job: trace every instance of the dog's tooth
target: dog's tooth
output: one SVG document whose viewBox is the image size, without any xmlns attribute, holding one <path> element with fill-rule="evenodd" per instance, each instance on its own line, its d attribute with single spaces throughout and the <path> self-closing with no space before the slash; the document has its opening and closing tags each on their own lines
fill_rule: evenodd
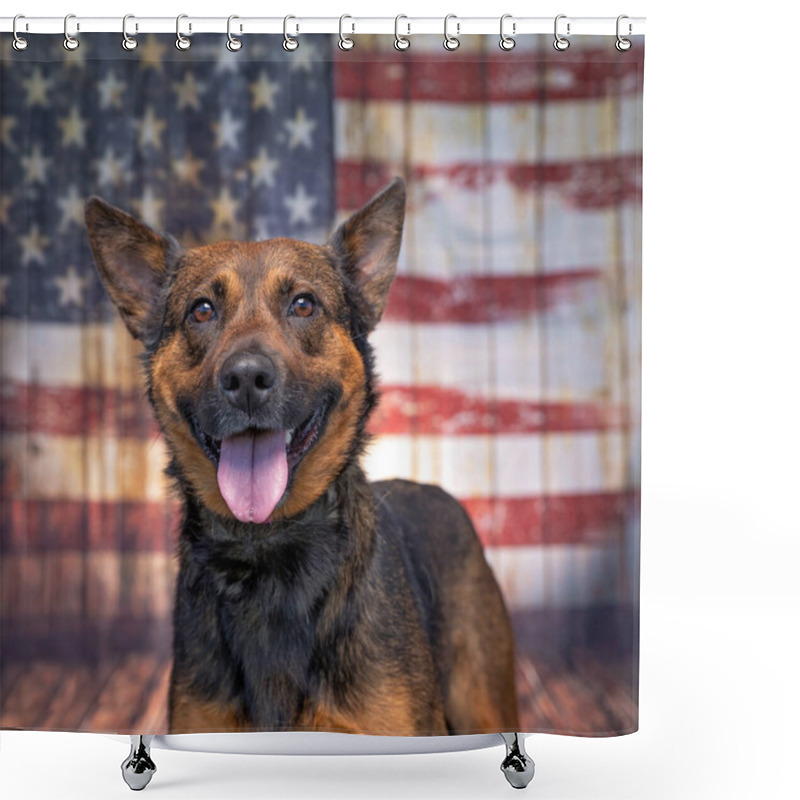
<svg viewBox="0 0 800 800">
<path fill-rule="evenodd" d="M 287 430 L 286 433 L 286 445 L 290 444 L 292 438 L 293 432 L 292 430 Z"/>
</svg>

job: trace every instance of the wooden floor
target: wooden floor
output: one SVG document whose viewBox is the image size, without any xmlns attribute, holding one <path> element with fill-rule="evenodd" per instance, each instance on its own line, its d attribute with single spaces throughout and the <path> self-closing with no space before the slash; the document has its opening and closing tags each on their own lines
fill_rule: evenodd
<svg viewBox="0 0 800 800">
<path fill-rule="evenodd" d="M 7 664 L 0 676 L 0 727 L 33 730 L 82 731 L 125 733 L 165 733 L 167 726 L 166 713 L 170 662 L 149 654 L 132 654 L 94 667 L 41 661 Z M 634 729 L 636 714 L 629 680 L 620 679 L 627 672 L 618 666 L 586 659 L 576 659 L 568 670 L 554 660 L 521 656 L 517 663 L 517 690 L 521 715 L 521 730 L 584 734 L 623 734 Z"/>
</svg>

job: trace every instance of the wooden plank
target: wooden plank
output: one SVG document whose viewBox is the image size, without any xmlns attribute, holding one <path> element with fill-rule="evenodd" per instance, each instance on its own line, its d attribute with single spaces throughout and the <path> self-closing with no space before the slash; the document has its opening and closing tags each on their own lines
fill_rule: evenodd
<svg viewBox="0 0 800 800">
<path fill-rule="evenodd" d="M 12 691 L 3 700 L 3 706 L 0 712 L 0 727 L 28 729 L 37 729 L 41 727 L 41 723 L 47 716 L 49 705 L 57 692 L 65 671 L 59 664 L 52 662 L 38 662 L 17 679 Z"/>
<path fill-rule="evenodd" d="M 171 660 L 165 660 L 160 663 L 152 681 L 143 694 L 146 704 L 138 718 L 134 720 L 133 729 L 143 734 L 165 734 L 168 730 L 168 702 L 169 684 L 172 666 Z"/>
<path fill-rule="evenodd" d="M 75 665 L 69 667 L 56 694 L 50 703 L 47 715 L 41 722 L 42 729 L 50 730 L 69 731 L 87 730 L 83 721 L 96 699 L 101 693 L 114 669 L 115 661 L 109 660 L 97 666 Z"/>
</svg>

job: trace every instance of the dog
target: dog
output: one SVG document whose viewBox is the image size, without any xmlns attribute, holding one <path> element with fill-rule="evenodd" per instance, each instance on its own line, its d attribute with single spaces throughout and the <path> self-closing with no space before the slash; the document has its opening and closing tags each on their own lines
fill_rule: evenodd
<svg viewBox="0 0 800 800">
<path fill-rule="evenodd" d="M 85 219 L 99 275 L 130 333 L 141 342 L 146 390 L 171 458 L 167 471 L 183 503 L 174 614 L 173 663 L 169 694 L 169 732 L 314 730 L 389 735 L 438 735 L 518 730 L 512 629 L 503 599 L 465 509 L 440 488 L 399 479 L 369 483 L 359 462 L 369 437 L 365 426 L 378 398 L 373 352 L 367 337 L 382 317 L 396 268 L 405 214 L 405 184 L 398 177 L 339 227 L 324 247 L 283 237 L 254 242 L 221 242 L 188 249 L 96 196 L 87 201 Z"/>
</svg>

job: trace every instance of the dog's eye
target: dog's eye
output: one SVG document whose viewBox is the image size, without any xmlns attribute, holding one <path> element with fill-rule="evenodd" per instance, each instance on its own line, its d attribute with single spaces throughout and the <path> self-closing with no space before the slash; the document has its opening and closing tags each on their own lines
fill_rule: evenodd
<svg viewBox="0 0 800 800">
<path fill-rule="evenodd" d="M 207 322 L 213 319 L 216 315 L 214 307 L 210 301 L 202 299 L 195 302 L 191 308 L 190 315 L 193 320 L 199 323 Z"/>
<path fill-rule="evenodd" d="M 316 304 L 312 296 L 308 294 L 300 294 L 292 300 L 291 311 L 294 315 L 301 317 L 309 317 L 315 312 Z"/>
</svg>

